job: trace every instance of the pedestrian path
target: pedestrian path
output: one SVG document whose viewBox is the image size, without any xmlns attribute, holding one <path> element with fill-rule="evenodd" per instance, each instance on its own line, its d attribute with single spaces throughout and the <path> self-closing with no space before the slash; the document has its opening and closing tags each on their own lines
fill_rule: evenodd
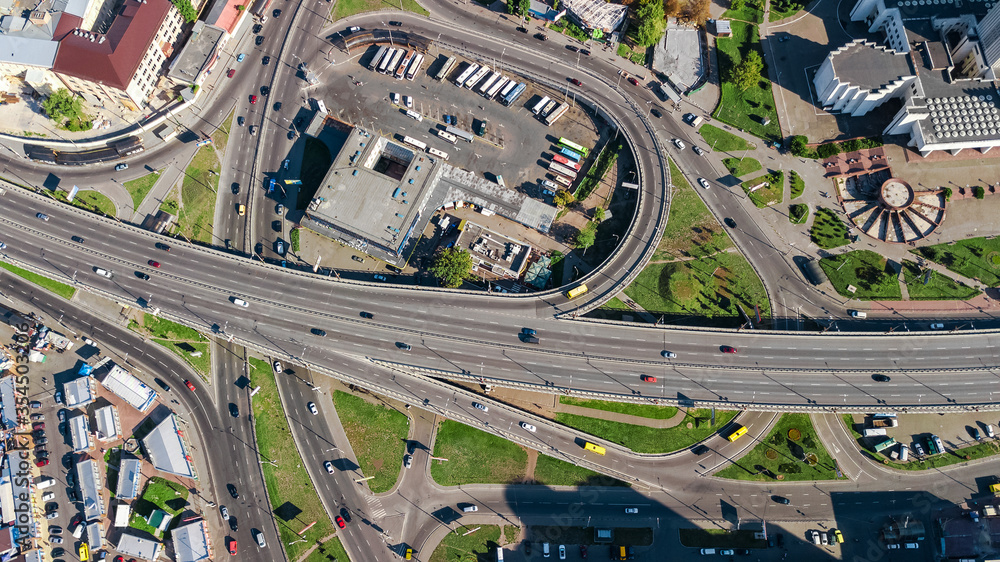
<svg viewBox="0 0 1000 562">
<path fill-rule="evenodd" d="M 610 421 L 661 429 L 678 426 L 685 418 L 685 412 L 679 409 L 675 415 L 667 419 L 656 419 L 633 415 L 559 403 L 556 403 L 556 412 L 577 415 Z"/>
</svg>

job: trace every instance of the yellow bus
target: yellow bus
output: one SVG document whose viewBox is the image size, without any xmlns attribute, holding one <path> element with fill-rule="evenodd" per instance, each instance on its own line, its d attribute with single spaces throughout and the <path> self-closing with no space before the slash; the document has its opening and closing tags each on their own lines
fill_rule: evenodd
<svg viewBox="0 0 1000 562">
<path fill-rule="evenodd" d="M 594 452 L 602 456 L 606 454 L 606 450 L 605 448 L 589 442 L 585 442 L 584 449 Z"/>
<path fill-rule="evenodd" d="M 735 441 L 739 438 L 747 433 L 747 428 L 741 425 L 737 425 L 733 431 L 727 437 L 729 441 Z"/>
<path fill-rule="evenodd" d="M 585 284 L 581 284 L 575 288 L 569 290 L 566 293 L 567 298 L 573 299 L 587 292 L 589 290 Z"/>
</svg>

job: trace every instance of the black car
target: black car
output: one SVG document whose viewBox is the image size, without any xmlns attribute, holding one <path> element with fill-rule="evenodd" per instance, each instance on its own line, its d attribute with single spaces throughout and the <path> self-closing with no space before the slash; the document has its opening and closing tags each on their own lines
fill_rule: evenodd
<svg viewBox="0 0 1000 562">
<path fill-rule="evenodd" d="M 229 493 L 234 499 L 238 499 L 239 495 L 236 488 L 233 484 L 227 484 L 227 489 Z"/>
<path fill-rule="evenodd" d="M 264 40 L 264 36 L 258 35 L 255 40 L 255 44 L 258 46 L 262 45 L 262 44 Z"/>
<path fill-rule="evenodd" d="M 326 331 L 318 328 L 312 328 L 311 331 L 312 334 L 322 337 L 326 337 L 327 333 Z"/>
<path fill-rule="evenodd" d="M 783 534 L 781 533 L 777 533 L 776 536 L 777 547 L 782 548 L 784 547 L 784 541 Z"/>
<path fill-rule="evenodd" d="M 872 379 L 877 382 L 888 382 L 892 379 L 890 377 L 882 374 L 872 374 Z"/>
<path fill-rule="evenodd" d="M 662 112 L 657 109 L 654 108 L 650 110 L 651 114 L 658 118 L 661 118 L 662 116 Z"/>
<path fill-rule="evenodd" d="M 252 31 L 255 35 L 259 33 L 262 29 L 262 24 L 257 24 L 253 25 Z"/>
<path fill-rule="evenodd" d="M 287 137 L 290 141 L 291 140 L 295 139 L 296 135 L 295 131 L 289 131 L 287 135 Z"/>
<path fill-rule="evenodd" d="M 566 45 L 565 48 L 573 52 L 578 52 L 579 50 L 579 48 L 575 46 L 571 45 Z"/>
<path fill-rule="evenodd" d="M 60 410 L 59 410 L 57 414 L 58 418 L 61 422 L 65 421 L 67 416 L 66 411 L 67 410 L 62 409 Z"/>
<path fill-rule="evenodd" d="M 276 102 L 275 104 L 274 102 L 273 108 L 275 111 L 279 111 L 280 110 L 282 106 L 282 102 Z"/>
<path fill-rule="evenodd" d="M 294 126 L 297 127 L 301 127 L 304 121 L 304 117 L 299 117 L 294 120 Z"/>
<path fill-rule="evenodd" d="M 710 450 L 707 446 L 703 444 L 700 444 L 692 448 L 692 452 L 697 455 L 701 455 L 706 453 Z"/>
<path fill-rule="evenodd" d="M 232 417 L 237 418 L 239 417 L 239 409 L 238 405 L 234 403 L 230 403 L 229 406 L 229 411 Z"/>
<path fill-rule="evenodd" d="M 79 243 L 81 244 L 85 242 L 85 239 L 79 236 L 72 236 L 71 239 L 74 242 Z"/>
<path fill-rule="evenodd" d="M 243 116 L 238 116 L 237 118 L 237 122 L 238 126 L 242 126 L 245 124 L 245 120 Z"/>
<path fill-rule="evenodd" d="M 724 220 L 725 224 L 731 228 L 735 228 L 738 226 L 737 225 L 733 218 L 727 217 Z"/>
<path fill-rule="evenodd" d="M 545 41 L 547 40 L 547 36 L 545 34 L 541 33 L 537 33 L 533 36 L 537 39 L 542 40 L 540 41 Z"/>
<path fill-rule="evenodd" d="M 518 32 L 525 33 L 525 34 L 528 33 L 528 29 L 524 27 L 517 27 L 516 29 Z"/>
<path fill-rule="evenodd" d="M 229 520 L 230 527 L 233 532 L 237 532 L 238 530 L 238 525 L 236 517 L 231 516 Z"/>
<path fill-rule="evenodd" d="M 367 319 L 373 319 L 373 314 L 371 313 L 362 311 L 360 314 L 361 317 Z"/>
<path fill-rule="evenodd" d="M 270 56 L 266 56 L 266 54 L 262 59 L 262 64 L 266 66 L 267 65 L 269 64 L 270 60 Z"/>
<path fill-rule="evenodd" d="M 591 54 L 591 52 L 589 50 L 585 49 L 581 49 L 580 51 L 583 55 L 588 56 L 592 55 Z"/>
<path fill-rule="evenodd" d="M 146 281 L 148 281 L 150 277 L 149 276 L 149 275 L 143 272 L 139 271 L 135 271 L 135 276 L 140 279 Z"/>
<path fill-rule="evenodd" d="M 388 22 L 388 25 L 398 27 L 402 26 L 402 22 L 398 21 L 392 21 L 392 20 Z"/>
<path fill-rule="evenodd" d="M 273 17 L 276 18 L 280 17 L 281 13 L 281 10 L 279 9 L 275 9 L 272 13 Z"/>
<path fill-rule="evenodd" d="M 262 86 L 260 89 L 261 94 L 265 96 L 268 96 L 270 90 L 268 86 Z"/>
<path fill-rule="evenodd" d="M 235 182 L 234 182 L 231 187 L 232 193 L 237 196 L 240 192 L 240 184 Z"/>
<path fill-rule="evenodd" d="M 788 498 L 781 496 L 776 495 L 772 495 L 771 498 L 774 502 L 779 503 L 784 505 L 788 505 L 790 504 L 790 500 Z"/>
<path fill-rule="evenodd" d="M 154 382 L 159 386 L 165 391 L 170 391 L 170 386 L 161 379 L 157 378 L 154 378 Z"/>
<path fill-rule="evenodd" d="M 165 251 L 170 251 L 170 246 L 166 244 L 160 243 L 156 243 L 155 246 L 158 249 Z"/>
</svg>

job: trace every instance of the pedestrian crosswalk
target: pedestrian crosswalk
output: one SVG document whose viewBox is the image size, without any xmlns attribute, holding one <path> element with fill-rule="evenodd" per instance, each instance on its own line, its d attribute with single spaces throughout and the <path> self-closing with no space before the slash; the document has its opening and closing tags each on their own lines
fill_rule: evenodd
<svg viewBox="0 0 1000 562">
<path fill-rule="evenodd" d="M 373 520 L 379 520 L 385 517 L 386 512 L 379 497 L 370 495 L 366 495 L 366 500 L 369 506 L 369 511 Z"/>
</svg>

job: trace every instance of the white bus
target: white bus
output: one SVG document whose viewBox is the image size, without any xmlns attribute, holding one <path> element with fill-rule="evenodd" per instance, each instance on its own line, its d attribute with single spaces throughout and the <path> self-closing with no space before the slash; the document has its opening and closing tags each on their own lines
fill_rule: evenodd
<svg viewBox="0 0 1000 562">
<path fill-rule="evenodd" d="M 423 119 L 422 115 L 412 110 L 407 110 L 406 115 L 413 119 L 421 123 Z"/>
<path fill-rule="evenodd" d="M 468 79 L 464 85 L 467 88 L 471 90 L 486 74 L 490 72 L 489 67 L 483 66 L 474 74 Z"/>
<path fill-rule="evenodd" d="M 569 179 L 557 174 L 553 174 L 555 181 L 560 184 L 567 188 L 571 188 L 571 183 Z"/>
<path fill-rule="evenodd" d="M 477 88 L 480 94 L 485 95 L 496 81 L 500 78 L 501 75 L 500 72 L 494 71 L 485 79 L 481 82 Z"/>
<path fill-rule="evenodd" d="M 455 57 L 448 57 L 443 66 L 439 70 L 434 78 L 440 81 L 446 78 L 451 71 L 455 67 L 457 60 Z"/>
<path fill-rule="evenodd" d="M 458 140 L 456 136 L 444 130 L 436 130 L 438 137 L 452 144 L 456 144 Z"/>
<path fill-rule="evenodd" d="M 492 99 L 511 81 L 506 77 L 502 75 L 486 93 L 485 95 L 487 99 Z"/>
<path fill-rule="evenodd" d="M 389 48 L 382 58 L 378 66 L 378 72 L 385 74 L 389 63 L 395 54 L 397 50 L 394 48 Z"/>
<path fill-rule="evenodd" d="M 406 72 L 408 66 L 413 58 L 415 54 L 415 50 L 411 50 L 406 53 L 405 57 L 401 60 L 396 70 L 394 75 L 395 79 L 399 80 L 403 79 Z"/>
<path fill-rule="evenodd" d="M 479 65 L 475 63 L 469 63 L 465 70 L 461 73 L 455 81 L 455 86 L 462 87 L 465 83 L 473 74 L 479 70 Z"/>
<path fill-rule="evenodd" d="M 403 143 L 412 146 L 421 150 L 427 150 L 427 146 L 426 143 L 408 136 L 404 136 Z"/>
<path fill-rule="evenodd" d="M 545 96 L 532 108 L 532 114 L 538 115 L 549 102 L 551 101 L 549 97 Z"/>
<path fill-rule="evenodd" d="M 505 98 L 516 86 L 517 84 L 516 80 L 509 79 L 499 94 L 501 98 Z"/>
<path fill-rule="evenodd" d="M 548 116 L 556 107 L 560 103 L 555 100 L 550 100 L 542 110 L 539 114 L 539 117 L 544 118 Z"/>
<path fill-rule="evenodd" d="M 550 162 L 548 168 L 549 171 L 557 174 L 565 176 L 571 179 L 576 179 L 577 175 L 577 172 L 556 162 Z"/>
<path fill-rule="evenodd" d="M 377 66 L 385 54 L 390 48 L 386 46 L 381 46 L 375 55 L 372 59 L 369 65 L 369 70 L 375 70 Z"/>
<path fill-rule="evenodd" d="M 416 54 L 413 59 L 408 68 L 405 75 L 406 79 L 410 81 L 413 81 L 420 68 L 422 64 L 424 59 L 424 55 L 420 54 Z"/>
<path fill-rule="evenodd" d="M 448 153 L 429 146 L 426 150 L 430 154 L 438 157 L 444 160 L 448 160 L 449 156 Z"/>
<path fill-rule="evenodd" d="M 550 127 L 553 124 L 567 112 L 569 108 L 569 104 L 561 104 L 558 108 L 549 114 L 545 119 L 545 124 Z"/>
<path fill-rule="evenodd" d="M 404 49 L 399 49 L 395 51 L 385 70 L 385 74 L 389 75 L 393 75 L 401 59 L 405 56 L 406 52 Z"/>
</svg>

